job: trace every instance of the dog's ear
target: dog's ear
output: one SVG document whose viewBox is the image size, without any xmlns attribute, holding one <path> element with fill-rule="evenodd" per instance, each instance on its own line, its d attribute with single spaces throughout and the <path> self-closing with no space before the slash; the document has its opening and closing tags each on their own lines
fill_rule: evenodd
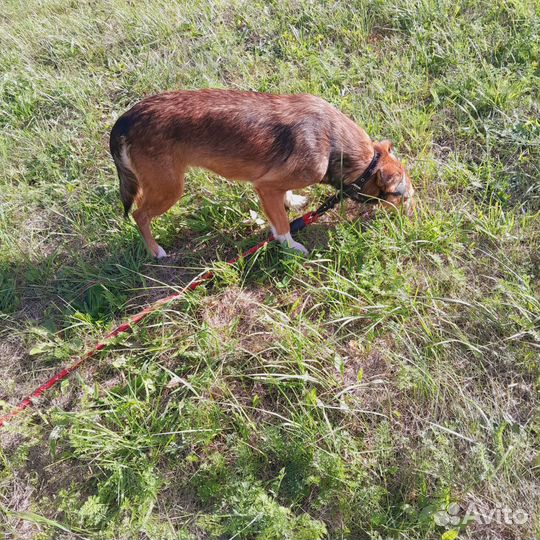
<svg viewBox="0 0 540 540">
<path fill-rule="evenodd" d="M 378 164 L 373 172 L 377 174 L 377 182 L 382 186 L 384 174 L 383 168 L 387 165 L 390 160 L 384 159 L 391 154 L 393 149 L 393 143 L 389 140 L 384 140 L 379 142 L 374 141 L 373 146 L 374 150 L 380 154 L 380 158 Z"/>
<path fill-rule="evenodd" d="M 376 170 L 377 174 L 377 184 L 382 188 L 386 190 L 403 177 L 403 168 L 400 163 L 393 154 L 393 143 L 389 140 L 382 140 L 384 141 L 374 143 L 374 149 L 380 153 L 381 157 L 378 166 Z"/>
<path fill-rule="evenodd" d="M 394 149 L 393 143 L 389 140 L 383 140 L 383 141 L 376 143 L 375 144 L 375 145 L 380 152 L 384 154 L 388 154 L 393 152 L 393 147 Z"/>
</svg>

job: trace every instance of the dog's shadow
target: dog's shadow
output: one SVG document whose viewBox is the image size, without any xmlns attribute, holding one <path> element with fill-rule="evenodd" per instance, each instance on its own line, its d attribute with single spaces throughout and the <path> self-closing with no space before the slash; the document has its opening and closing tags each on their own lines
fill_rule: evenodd
<svg viewBox="0 0 540 540">
<path fill-rule="evenodd" d="M 152 258 L 133 226 L 130 242 L 122 238 L 79 249 L 70 249 L 38 258 L 22 259 L 0 269 L 0 283 L 2 290 L 0 309 L 5 324 L 43 326 L 53 332 L 60 331 L 71 323 L 74 315 L 103 323 L 133 312 L 161 297 L 181 289 L 202 273 L 211 269 L 218 263 L 226 262 L 239 256 L 253 246 L 268 238 L 268 228 L 247 228 L 244 235 L 233 238 L 223 230 L 209 228 L 202 232 L 180 227 L 178 233 L 165 246 L 169 256 L 159 261 Z M 310 250 L 326 248 L 332 224 L 317 222 L 294 236 Z M 286 256 L 274 241 L 266 248 L 275 255 L 273 260 Z M 244 281 L 250 283 L 249 274 Z M 267 259 L 254 265 L 264 264 Z"/>
<path fill-rule="evenodd" d="M 151 303 L 164 296 L 180 290 L 209 270 L 240 257 L 252 247 L 266 241 L 270 231 L 261 229 L 233 243 L 228 235 L 214 234 L 209 238 L 191 233 L 179 237 L 168 246 L 167 257 L 158 261 L 148 260 L 143 271 L 145 286 L 130 298 L 129 310 Z M 328 245 L 332 225 L 327 223 L 318 223 L 312 225 L 295 235 L 296 239 L 301 242 L 311 251 L 325 249 Z M 291 256 L 275 242 L 270 242 L 264 249 L 271 252 L 270 257 L 249 266 L 250 271 L 243 274 L 243 282 L 247 285 L 254 284 L 260 277 L 257 266 L 265 265 L 276 266 L 280 259 Z M 255 255 L 242 259 L 248 263 Z"/>
</svg>

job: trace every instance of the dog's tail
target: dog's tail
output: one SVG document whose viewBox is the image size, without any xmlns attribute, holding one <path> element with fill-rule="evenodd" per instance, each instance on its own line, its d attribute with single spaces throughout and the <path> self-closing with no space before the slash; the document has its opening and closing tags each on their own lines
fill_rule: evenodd
<svg viewBox="0 0 540 540">
<path fill-rule="evenodd" d="M 110 139 L 110 151 L 116 167 L 120 182 L 120 197 L 122 201 L 124 209 L 124 216 L 127 217 L 139 190 L 139 183 L 132 166 L 129 154 L 129 145 L 127 141 L 128 122 L 126 122 L 124 117 L 121 117 L 115 124 L 111 132 Z"/>
</svg>

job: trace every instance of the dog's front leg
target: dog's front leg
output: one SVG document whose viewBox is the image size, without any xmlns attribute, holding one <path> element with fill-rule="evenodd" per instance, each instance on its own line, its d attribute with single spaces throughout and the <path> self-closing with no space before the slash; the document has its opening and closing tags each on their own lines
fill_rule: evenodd
<svg viewBox="0 0 540 540">
<path fill-rule="evenodd" d="M 285 191 L 267 187 L 255 187 L 261 201 L 263 209 L 271 224 L 274 237 L 282 244 L 287 246 L 304 254 L 308 254 L 308 250 L 300 243 L 294 240 L 291 235 L 288 218 L 285 207 Z"/>
</svg>

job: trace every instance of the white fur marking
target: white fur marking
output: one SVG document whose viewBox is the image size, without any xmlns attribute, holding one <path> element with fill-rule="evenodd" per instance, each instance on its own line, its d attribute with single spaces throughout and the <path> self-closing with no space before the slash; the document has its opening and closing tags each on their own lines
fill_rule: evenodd
<svg viewBox="0 0 540 540">
<path fill-rule="evenodd" d="M 167 257 L 167 253 L 165 251 L 162 247 L 158 245 L 158 250 L 156 256 L 155 254 L 155 258 L 159 260 L 160 259 Z"/>
<path fill-rule="evenodd" d="M 124 166 L 129 169 L 133 170 L 133 168 L 129 154 L 129 147 L 125 142 L 125 140 L 122 140 L 121 153 L 120 157 Z"/>
<path fill-rule="evenodd" d="M 284 201 L 287 208 L 297 210 L 303 208 L 307 203 L 307 197 L 300 195 L 295 194 L 290 190 L 286 192 Z"/>
<path fill-rule="evenodd" d="M 292 249 L 300 252 L 306 255 L 310 252 L 300 243 L 294 240 L 289 232 L 284 235 L 279 235 L 275 236 L 278 241 L 282 244 Z"/>
</svg>

